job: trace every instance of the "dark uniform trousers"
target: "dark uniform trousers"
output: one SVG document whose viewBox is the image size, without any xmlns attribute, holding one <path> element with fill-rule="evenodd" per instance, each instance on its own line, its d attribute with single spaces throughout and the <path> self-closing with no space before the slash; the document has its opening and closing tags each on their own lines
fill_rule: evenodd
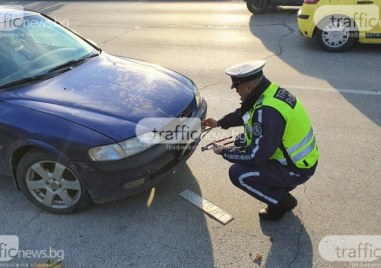
<svg viewBox="0 0 381 268">
<path fill-rule="evenodd" d="M 232 165 L 229 170 L 229 175 L 230 179 L 234 185 L 261 201 L 269 205 L 275 205 L 286 198 L 289 192 L 295 188 L 298 185 L 302 184 L 308 180 L 311 176 L 294 173 L 288 167 L 281 164 L 275 160 L 269 160 L 265 163 L 257 166 L 246 165 L 237 163 Z M 235 146 L 244 146 L 244 135 L 240 135 L 236 137 Z"/>
<path fill-rule="evenodd" d="M 302 184 L 308 180 L 311 176 L 296 174 L 275 160 L 270 160 L 263 165 L 251 166 L 240 164 L 233 164 L 229 170 L 229 175 L 230 179 L 234 185 L 261 201 L 266 203 L 269 205 L 275 205 L 286 198 L 288 193 L 298 185 Z"/>
</svg>

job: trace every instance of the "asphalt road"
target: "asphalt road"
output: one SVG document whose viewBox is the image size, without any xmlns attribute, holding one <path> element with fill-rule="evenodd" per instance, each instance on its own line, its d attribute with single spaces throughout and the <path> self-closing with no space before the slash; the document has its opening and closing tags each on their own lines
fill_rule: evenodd
<svg viewBox="0 0 381 268">
<path fill-rule="evenodd" d="M 268 78 L 289 89 L 302 100 L 312 118 L 321 156 L 316 174 L 307 183 L 292 191 L 299 201 L 299 206 L 277 223 L 263 223 L 258 220 L 257 212 L 263 204 L 234 187 L 230 182 L 227 173 L 230 164 L 211 152 L 197 151 L 174 175 L 150 191 L 115 202 L 95 206 L 79 214 L 60 216 L 47 213 L 33 206 L 14 187 L 10 178 L 0 178 L 0 235 L 19 235 L 21 248 L 37 250 L 52 249 L 64 251 L 64 267 L 380 267 L 381 263 L 355 263 L 326 261 L 319 255 L 319 243 L 326 235 L 375 235 L 381 233 L 380 189 L 381 113 L 381 94 L 380 83 L 381 57 L 380 46 L 357 46 L 345 53 L 327 53 L 321 50 L 314 41 L 302 38 L 298 33 L 296 21 L 297 8 L 276 8 L 261 16 L 252 16 L 242 1 L 122 2 L 78 1 L 66 2 L 4 2 L 0 3 L 23 4 L 27 7 L 47 13 L 99 44 L 106 52 L 116 55 L 135 58 L 160 64 L 183 73 L 195 81 L 208 103 L 210 116 L 220 117 L 239 106 L 239 100 L 235 92 L 229 89 L 230 79 L 224 73 L 225 68 L 233 64 L 256 59 L 266 59 L 265 73 Z M 234 216 L 234 220 L 225 226 L 221 224 L 181 198 L 178 193 L 189 188 Z M 214 131 L 202 145 L 216 137 L 239 133 L 240 128 L 227 131 Z M 34 263 L 31 259 L 22 258 L 13 263 Z M 262 256 L 261 261 L 252 261 L 257 254 Z"/>
</svg>

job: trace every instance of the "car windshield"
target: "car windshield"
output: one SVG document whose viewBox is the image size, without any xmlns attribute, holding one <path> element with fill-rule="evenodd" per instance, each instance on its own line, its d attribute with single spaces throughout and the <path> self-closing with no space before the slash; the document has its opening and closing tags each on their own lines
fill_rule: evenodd
<svg viewBox="0 0 381 268">
<path fill-rule="evenodd" d="M 54 22 L 40 15 L 31 15 L 23 18 L 22 23 L 18 22 L 17 27 L 11 31 L 4 31 L 0 30 L 0 88 L 1 88 L 36 80 L 62 72 L 66 71 L 90 58 L 98 55 L 98 51 L 92 46 L 76 35 Z"/>
</svg>

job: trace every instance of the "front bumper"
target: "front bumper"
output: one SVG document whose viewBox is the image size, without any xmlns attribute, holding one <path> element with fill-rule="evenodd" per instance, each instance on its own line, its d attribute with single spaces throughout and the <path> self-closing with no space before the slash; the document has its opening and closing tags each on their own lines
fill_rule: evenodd
<svg viewBox="0 0 381 268">
<path fill-rule="evenodd" d="M 191 144 L 185 145 L 172 146 L 172 148 L 166 144 L 160 144 L 147 151 L 133 157 L 113 162 L 73 162 L 72 164 L 77 172 L 83 180 L 91 197 L 95 203 L 102 203 L 131 195 L 151 187 L 175 172 L 177 166 L 188 159 L 196 149 L 198 141 Z M 198 117 L 202 120 L 206 118 L 207 106 L 205 100 L 203 100 L 194 117 Z"/>
<path fill-rule="evenodd" d="M 306 37 L 312 38 L 314 34 L 314 32 L 315 26 L 313 18 L 313 12 L 312 8 L 308 5 L 303 5 L 299 10 L 297 15 L 297 19 L 298 27 L 300 34 Z"/>
</svg>

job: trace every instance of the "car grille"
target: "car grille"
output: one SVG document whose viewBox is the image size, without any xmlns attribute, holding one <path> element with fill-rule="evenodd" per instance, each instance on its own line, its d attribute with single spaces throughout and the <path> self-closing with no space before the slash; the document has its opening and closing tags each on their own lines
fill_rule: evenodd
<svg viewBox="0 0 381 268">
<path fill-rule="evenodd" d="M 175 159 L 180 159 L 185 155 L 186 155 L 192 150 L 192 146 L 194 146 L 193 142 L 192 144 L 174 144 L 174 145 L 171 150 L 174 154 Z M 192 100 L 192 102 L 177 116 L 181 118 L 187 117 L 185 118 L 190 118 L 193 116 L 194 112 L 194 110 L 193 110 L 195 106 L 194 104 L 194 100 Z"/>
<path fill-rule="evenodd" d="M 191 117 L 193 113 L 193 100 L 186 108 L 185 110 L 178 115 L 178 117 Z"/>
</svg>

